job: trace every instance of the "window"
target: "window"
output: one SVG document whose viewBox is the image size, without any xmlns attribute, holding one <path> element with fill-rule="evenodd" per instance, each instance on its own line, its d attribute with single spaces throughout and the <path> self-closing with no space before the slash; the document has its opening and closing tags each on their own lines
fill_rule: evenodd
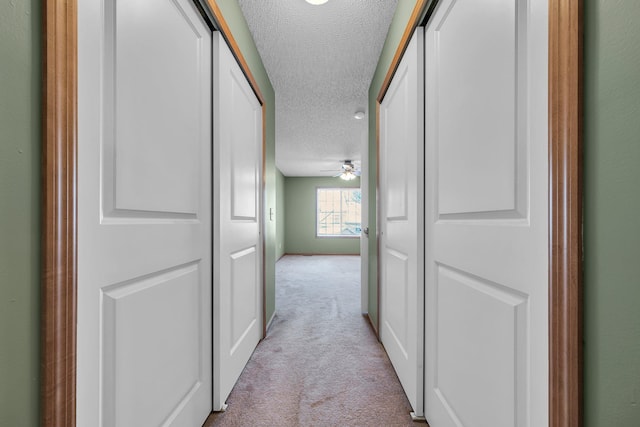
<svg viewBox="0 0 640 427">
<path fill-rule="evenodd" d="M 316 228 L 317 236 L 326 236 L 330 237 L 343 236 L 359 237 L 361 232 L 361 192 L 359 188 L 317 188 L 317 219 Z"/>
</svg>

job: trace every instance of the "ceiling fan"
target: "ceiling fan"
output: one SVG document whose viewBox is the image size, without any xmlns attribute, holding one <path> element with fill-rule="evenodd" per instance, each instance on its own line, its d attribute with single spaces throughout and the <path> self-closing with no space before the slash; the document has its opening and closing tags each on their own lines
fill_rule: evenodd
<svg viewBox="0 0 640 427">
<path fill-rule="evenodd" d="M 353 164 L 351 160 L 344 160 L 344 162 L 341 166 L 341 171 L 333 177 L 340 177 L 341 179 L 349 181 L 354 179 L 361 174 L 361 171 L 357 170 L 355 165 Z"/>
</svg>

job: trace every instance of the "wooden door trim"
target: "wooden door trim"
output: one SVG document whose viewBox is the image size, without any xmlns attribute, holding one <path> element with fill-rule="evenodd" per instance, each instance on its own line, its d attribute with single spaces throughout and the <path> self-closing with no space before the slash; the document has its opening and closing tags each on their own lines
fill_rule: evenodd
<svg viewBox="0 0 640 427">
<path fill-rule="evenodd" d="M 554 427 L 582 426 L 582 353 L 582 141 L 582 72 L 583 68 L 582 57 L 583 25 L 582 0 L 549 0 L 549 225 L 549 403 L 550 425 Z"/>
<path fill-rule="evenodd" d="M 77 90 L 77 61 L 76 0 L 57 0 L 43 2 L 43 85 L 43 159 L 42 168 L 43 190 L 42 234 L 41 325 L 41 421 L 44 426 L 75 426 L 76 370 L 76 265 L 77 234 L 76 229 L 77 183 Z"/>
<path fill-rule="evenodd" d="M 41 243 L 43 252 L 41 280 L 41 353 L 40 361 L 41 425 L 48 427 L 64 426 L 72 427 L 76 426 L 77 282 L 77 81 L 77 0 L 50 0 L 43 3 L 43 104 L 42 217 L 43 231 Z M 266 121 L 266 103 L 261 91 L 215 0 L 206 0 L 217 26 L 228 44 L 262 106 L 263 127 L 262 192 L 265 204 Z M 265 303 L 265 229 L 262 233 L 263 259 L 263 330 L 266 316 Z"/>
<path fill-rule="evenodd" d="M 549 427 L 572 427 L 582 425 L 583 362 L 582 339 L 582 86 L 583 60 L 582 56 L 583 24 L 583 0 L 549 0 L 549 64 L 548 68 L 549 182 L 549 349 Z M 376 143 L 378 159 L 380 154 L 379 140 L 380 106 L 415 29 L 436 5 L 439 0 L 418 0 L 410 18 L 378 94 L 376 104 Z M 380 265 L 378 261 L 378 330 L 380 314 Z M 379 195 L 379 173 L 375 183 Z M 380 240 L 378 236 L 377 248 L 380 253 Z M 376 220 L 379 230 L 380 220 L 377 215 Z M 379 214 L 379 198 L 376 203 Z"/>
</svg>

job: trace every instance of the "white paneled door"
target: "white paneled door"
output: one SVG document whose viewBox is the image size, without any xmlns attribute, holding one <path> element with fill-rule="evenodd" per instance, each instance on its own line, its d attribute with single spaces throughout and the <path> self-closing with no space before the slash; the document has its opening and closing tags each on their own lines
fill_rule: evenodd
<svg viewBox="0 0 640 427">
<path fill-rule="evenodd" d="M 380 304 L 380 337 L 416 416 L 423 416 L 424 264 L 424 160 L 423 137 L 423 31 L 416 31 L 407 48 L 380 107 Z"/>
<path fill-rule="evenodd" d="M 211 321 L 211 147 L 212 135 L 211 32 L 190 0 L 143 0 L 109 1 L 88 0 L 78 2 L 78 233 L 77 426 L 200 426 L 212 410 Z"/>
<path fill-rule="evenodd" d="M 432 426 L 526 427 L 548 425 L 548 256 L 547 15 L 548 2 L 544 0 L 441 0 L 425 30 L 425 108 L 427 239 L 426 260 L 426 418 Z"/>
<path fill-rule="evenodd" d="M 213 192 L 214 228 L 214 410 L 224 409 L 226 399 L 262 336 L 262 244 L 261 233 L 262 203 L 262 107 L 221 35 L 216 32 L 213 39 L 214 51 L 214 91 L 216 95 L 214 103 L 214 188 Z"/>
</svg>

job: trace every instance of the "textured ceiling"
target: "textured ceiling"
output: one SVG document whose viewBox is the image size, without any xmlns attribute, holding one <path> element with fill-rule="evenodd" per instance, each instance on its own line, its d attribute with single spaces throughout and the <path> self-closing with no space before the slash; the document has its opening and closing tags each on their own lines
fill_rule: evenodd
<svg viewBox="0 0 640 427">
<path fill-rule="evenodd" d="M 397 5 L 397 0 L 329 0 L 325 5 L 313 6 L 302 0 L 238 0 L 275 91 L 276 99 L 276 165 L 285 176 L 330 176 L 340 170 L 341 161 L 348 159 L 359 165 L 361 158 L 361 146 L 367 127 L 368 90 L 392 17 Z M 367 114 L 363 120 L 356 120 L 353 115 L 359 109 Z"/>
</svg>

